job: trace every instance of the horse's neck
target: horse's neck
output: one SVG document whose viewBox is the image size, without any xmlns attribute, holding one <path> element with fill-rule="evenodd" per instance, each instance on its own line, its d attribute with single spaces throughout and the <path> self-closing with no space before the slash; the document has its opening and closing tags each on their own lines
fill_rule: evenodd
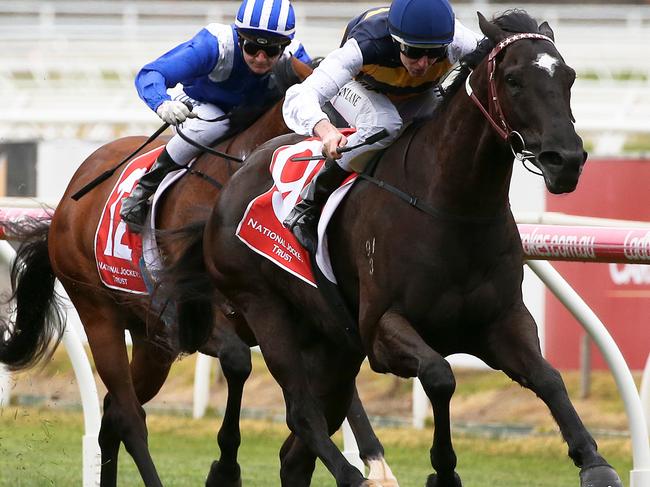
<svg viewBox="0 0 650 487">
<path fill-rule="evenodd" d="M 473 103 L 462 87 L 453 96 L 446 108 L 420 130 L 414 141 L 415 146 L 410 152 L 417 155 L 424 172 L 419 178 L 424 185 L 428 200 L 436 207 L 464 215 L 488 216 L 500 213 L 508 207 L 508 193 L 512 168 L 512 156 L 478 108 Z M 485 100 L 483 77 L 477 77 L 473 81 L 476 85 L 480 99 Z"/>
<path fill-rule="evenodd" d="M 282 114 L 282 107 L 284 99 L 281 99 L 268 110 L 245 131 L 233 140 L 229 148 L 234 151 L 239 151 L 242 157 L 246 156 L 260 145 L 269 140 L 278 136 L 286 134 L 289 130 L 284 121 Z"/>
</svg>

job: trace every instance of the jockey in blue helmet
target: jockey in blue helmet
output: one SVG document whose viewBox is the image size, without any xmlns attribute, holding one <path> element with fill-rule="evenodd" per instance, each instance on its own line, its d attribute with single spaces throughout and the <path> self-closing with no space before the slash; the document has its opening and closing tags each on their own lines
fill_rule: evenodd
<svg viewBox="0 0 650 487">
<path fill-rule="evenodd" d="M 389 8 L 374 8 L 349 21 L 341 46 L 327 56 L 309 78 L 287 90 L 283 107 L 284 119 L 289 128 L 300 134 L 320 136 L 323 143 L 323 154 L 329 158 L 301 195 L 302 199 L 283 223 L 292 230 L 301 244 L 313 252 L 317 246 L 316 228 L 320 210 L 331 192 L 342 182 L 351 171 L 361 171 L 374 152 L 388 146 L 397 138 L 404 125 L 415 117 L 431 114 L 438 100 L 433 88 L 459 58 L 475 49 L 481 37 L 458 22 L 447 0 L 394 0 Z M 356 132 L 347 138 L 338 131 L 321 108 L 328 100 Z M 356 144 L 385 128 L 389 135 L 378 142 L 357 148 L 343 154 L 336 153 L 337 147 Z"/>
<path fill-rule="evenodd" d="M 305 63 L 311 61 L 301 44 L 293 39 L 295 30 L 295 14 L 289 0 L 243 0 L 233 25 L 209 24 L 188 41 L 181 44 L 142 68 L 136 77 L 135 83 L 138 94 L 162 120 L 174 126 L 182 124 L 183 133 L 202 145 L 209 145 L 224 136 L 230 127 L 229 119 L 213 121 L 237 107 L 263 105 L 267 97 L 274 93 L 270 78 L 271 69 L 281 57 L 293 55 Z M 168 173 L 189 163 L 201 151 L 175 134 L 168 143 L 150 170 L 141 179 L 129 197 L 123 200 L 120 215 L 132 231 L 139 231 L 147 215 L 149 198 Z M 184 102 L 190 102 L 193 107 L 191 111 Z M 179 83 L 179 88 L 167 93 Z"/>
</svg>

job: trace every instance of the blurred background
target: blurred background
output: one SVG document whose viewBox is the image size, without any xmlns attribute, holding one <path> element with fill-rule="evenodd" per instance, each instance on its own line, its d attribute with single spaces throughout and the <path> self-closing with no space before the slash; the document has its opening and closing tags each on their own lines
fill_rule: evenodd
<svg viewBox="0 0 650 487">
<path fill-rule="evenodd" d="M 231 23 L 239 3 L 230 1 L 82 1 L 0 0 L 0 88 L 3 95 L 0 122 L 0 152 L 10 167 L 0 170 L 0 194 L 58 199 L 75 168 L 88 153 L 102 143 L 120 136 L 152 133 L 160 121 L 137 97 L 133 84 L 134 75 L 142 65 L 183 41 L 209 22 Z M 586 138 L 591 155 L 636 154 L 649 151 L 650 115 L 650 5 L 648 1 L 533 2 L 521 1 L 514 3 L 476 0 L 453 2 L 457 17 L 471 28 L 478 29 L 476 11 L 480 11 L 488 17 L 513 7 L 523 7 L 539 21 L 547 20 L 555 31 L 557 44 L 566 61 L 578 71 L 578 79 L 573 92 L 573 105 L 579 131 Z M 337 46 L 347 21 L 360 12 L 378 4 L 365 2 L 327 2 L 296 0 L 297 34 L 313 57 L 326 54 Z"/>
<path fill-rule="evenodd" d="M 132 80 L 140 67 L 190 37 L 209 22 L 232 23 L 239 1 L 84 1 L 0 0 L 0 206 L 16 203 L 15 196 L 55 206 L 77 167 L 97 147 L 120 136 L 152 134 L 162 123 L 137 96 Z M 650 0 L 569 2 L 458 0 L 452 2 L 458 19 L 477 31 L 477 10 L 489 18 L 510 8 L 524 8 L 541 23 L 546 19 L 554 30 L 558 50 L 579 75 L 571 96 L 578 131 L 591 155 L 576 193 L 560 197 L 547 195 L 542 181 L 516 164 L 510 194 L 515 215 L 528 215 L 550 210 L 580 215 L 650 221 Z M 540 326 L 540 338 L 547 357 L 561 370 L 580 413 L 589 426 L 624 435 L 627 425 L 622 403 L 602 360 L 577 323 L 535 277 L 526 272 L 524 298 Z M 560 263 L 556 265 L 610 329 L 638 381 L 650 349 L 650 266 L 636 265 Z M 472 357 L 452 357 L 460 383 L 451 409 L 456 431 L 466 428 L 476 432 L 478 424 L 500 424 L 497 435 L 556 429 L 543 403 L 502 376 L 488 373 Z M 338 46 L 347 21 L 362 11 L 382 4 L 355 1 L 337 2 L 294 0 L 298 36 L 312 57 L 325 55 Z M 45 371 L 29 371 L 11 379 L 12 404 L 78 405 L 77 386 L 64 350 L 59 350 Z M 361 394 L 373 419 L 391 425 L 412 425 L 413 394 L 410 382 L 370 373 L 365 364 L 359 379 Z M 280 392 L 256 354 L 255 370 L 244 398 L 244 416 L 282 418 L 283 405 Z M 170 379 L 150 408 L 191 410 L 194 356 L 174 368 Z M 210 392 L 210 408 L 219 412 L 225 402 L 223 381 Z M 70 323 L 80 326 L 73 309 L 69 309 Z M 629 458 L 628 443 L 616 449 Z M 598 370 L 591 378 L 584 371 Z"/>
<path fill-rule="evenodd" d="M 239 3 L 229 1 L 82 1 L 0 0 L 0 85 L 3 103 L 0 121 L 0 153 L 5 161 L 0 170 L 0 194 L 12 196 L 37 196 L 50 200 L 57 200 L 75 168 L 89 152 L 104 142 L 124 135 L 149 134 L 157 128 L 159 120 L 137 97 L 133 84 L 134 75 L 142 65 L 183 41 L 209 22 L 231 23 Z M 506 2 L 477 0 L 453 2 L 457 17 L 471 28 L 478 29 L 476 11 L 480 11 L 488 17 L 513 7 L 522 7 L 540 21 L 547 19 L 555 31 L 557 44 L 566 61 L 578 71 L 578 79 L 573 92 L 573 105 L 579 131 L 586 138 L 591 155 L 636 154 L 650 150 L 650 55 L 650 5 L 648 1 L 612 2 Z M 322 56 L 337 47 L 347 21 L 360 12 L 378 4 L 363 2 L 327 2 L 296 0 L 297 34 L 312 56 Z"/>
<path fill-rule="evenodd" d="M 140 67 L 190 37 L 209 22 L 232 23 L 239 1 L 84 1 L 0 0 L 0 88 L 2 95 L 0 118 L 0 197 L 25 197 L 55 206 L 77 166 L 97 147 L 120 136 L 152 134 L 162 123 L 137 96 L 132 80 Z M 650 172 L 650 74 L 650 0 L 569 2 L 452 1 L 458 19 L 477 31 L 477 10 L 489 18 L 510 8 L 524 8 L 541 23 L 546 19 L 554 30 L 558 50 L 579 75 L 571 94 L 576 126 L 592 156 L 577 192 L 567 197 L 548 197 L 542 181 L 516 165 L 511 192 L 512 206 L 517 215 L 552 210 L 584 215 L 650 221 L 649 186 Z M 631 367 L 642 370 L 648 353 L 650 333 L 644 325 L 650 315 L 650 267 L 634 265 L 564 263 L 559 266 L 610 328 Z M 527 274 L 524 286 L 527 304 L 540 325 L 541 341 L 553 363 L 564 370 L 579 369 L 584 332 L 536 279 Z M 312 57 L 325 55 L 338 46 L 347 21 L 362 11 L 381 4 L 355 1 L 337 2 L 293 0 L 297 16 L 297 35 Z M 409 388 L 395 396 L 400 381 L 379 385 L 369 380 L 363 390 L 379 399 L 372 413 L 383 414 L 400 411 L 409 414 Z M 458 364 L 481 366 L 467 357 L 458 357 Z M 271 405 L 281 401 L 278 394 L 263 395 Z M 604 368 L 597 355 L 589 367 Z M 191 382 L 175 383 L 175 387 L 191 388 Z M 509 390 L 499 401 L 512 396 Z M 75 324 L 75 312 L 69 311 Z"/>
</svg>

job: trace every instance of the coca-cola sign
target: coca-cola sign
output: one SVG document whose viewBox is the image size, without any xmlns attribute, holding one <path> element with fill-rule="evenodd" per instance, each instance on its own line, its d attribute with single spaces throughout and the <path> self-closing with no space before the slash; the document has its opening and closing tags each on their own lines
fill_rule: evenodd
<svg viewBox="0 0 650 487">
<path fill-rule="evenodd" d="M 646 265 L 630 264 L 609 264 L 609 274 L 613 283 L 618 286 L 629 285 L 634 285 L 638 286 L 645 285 L 650 285 L 650 266 Z"/>
<path fill-rule="evenodd" d="M 574 235 L 590 235 L 594 237 L 593 248 L 596 260 L 577 262 L 554 262 L 553 266 L 562 275 L 606 326 L 632 369 L 643 369 L 650 351 L 650 328 L 647 321 L 650 316 L 650 226 L 630 223 L 624 228 L 607 228 L 595 231 L 581 227 Z M 650 177 L 650 160 L 590 159 L 585 166 L 576 191 L 565 195 L 546 195 L 546 211 L 570 215 L 650 223 L 650 193 L 647 188 Z M 578 368 L 580 364 L 580 352 L 585 331 L 554 295 L 547 293 L 544 315 L 546 356 L 554 366 L 565 369 Z M 607 365 L 593 346 L 592 367 L 603 368 Z M 611 263 L 585 263 L 594 261 Z"/>
<path fill-rule="evenodd" d="M 624 241 L 624 256 L 631 261 L 643 261 L 650 262 L 650 230 L 645 231 L 645 235 L 642 231 L 631 230 L 626 237 Z"/>
</svg>

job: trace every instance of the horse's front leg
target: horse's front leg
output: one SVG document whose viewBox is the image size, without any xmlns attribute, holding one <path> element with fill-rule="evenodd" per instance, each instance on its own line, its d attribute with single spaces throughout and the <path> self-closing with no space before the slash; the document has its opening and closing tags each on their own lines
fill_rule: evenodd
<svg viewBox="0 0 650 487">
<path fill-rule="evenodd" d="M 433 407 L 434 419 L 434 435 L 430 454 L 431 464 L 437 473 L 428 477 L 426 487 L 461 487 L 461 481 L 455 470 L 457 461 L 451 439 L 449 406 L 455 387 L 455 379 L 449 363 L 439 354 L 429 347 L 408 321 L 396 312 L 388 311 L 379 320 L 373 342 L 370 347 L 369 360 L 373 369 L 379 372 L 390 372 L 402 377 L 418 377 Z"/>
<path fill-rule="evenodd" d="M 240 423 L 241 403 L 244 385 L 252 370 L 250 349 L 236 334 L 232 324 L 221 312 L 216 312 L 215 317 L 215 323 L 210 340 L 198 350 L 202 353 L 219 358 L 222 370 L 227 382 L 227 402 L 222 424 L 217 436 L 217 440 L 220 451 L 220 457 L 212 463 L 206 482 L 206 487 L 238 487 L 242 485 L 241 478 L 241 470 L 237 460 L 239 447 L 241 443 Z"/>
<path fill-rule="evenodd" d="M 502 370 L 511 378 L 523 386 L 533 391 L 548 407 L 569 447 L 569 456 L 580 469 L 581 487 L 622 487 L 621 480 L 614 470 L 597 451 L 597 444 L 583 424 L 571 402 L 561 376 L 542 356 L 537 333 L 537 327 L 531 315 L 523 305 L 519 308 L 513 311 L 506 319 L 491 326 L 486 333 L 484 354 L 477 354 L 493 368 Z"/>
</svg>

